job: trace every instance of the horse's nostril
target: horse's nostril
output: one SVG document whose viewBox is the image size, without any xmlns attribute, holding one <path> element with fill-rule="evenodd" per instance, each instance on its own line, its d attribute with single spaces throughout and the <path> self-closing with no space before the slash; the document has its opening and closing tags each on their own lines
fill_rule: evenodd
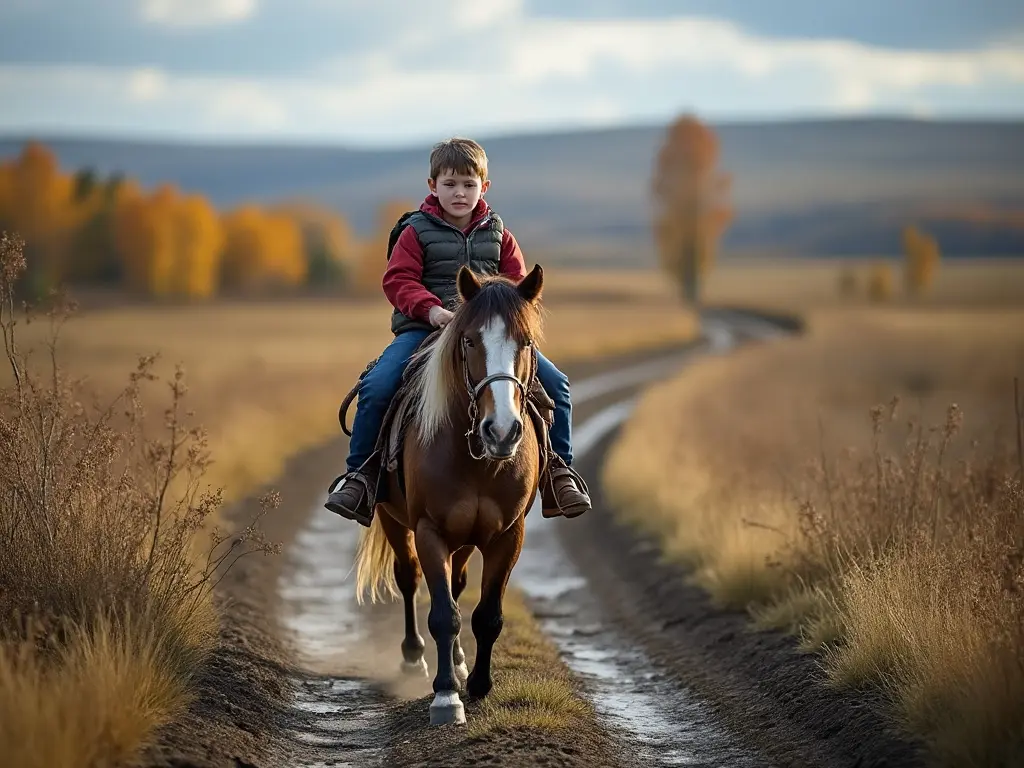
<svg viewBox="0 0 1024 768">
<path fill-rule="evenodd" d="M 516 420 L 513 424 L 509 434 L 508 441 L 513 442 L 517 441 L 522 435 L 523 430 L 522 421 Z"/>
<path fill-rule="evenodd" d="M 487 419 L 482 422 L 483 435 L 494 441 L 499 440 L 494 430 L 494 423 L 493 419 Z"/>
</svg>

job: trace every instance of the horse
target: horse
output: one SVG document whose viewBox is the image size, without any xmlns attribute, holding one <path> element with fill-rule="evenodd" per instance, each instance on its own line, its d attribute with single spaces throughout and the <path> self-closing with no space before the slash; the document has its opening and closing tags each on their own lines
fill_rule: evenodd
<svg viewBox="0 0 1024 768">
<path fill-rule="evenodd" d="M 437 667 L 429 712 L 431 724 L 465 723 L 464 706 L 459 695 L 462 683 L 471 698 L 485 697 L 492 689 L 491 654 L 503 626 L 502 606 L 506 586 L 523 546 L 526 514 L 537 494 L 541 469 L 541 450 L 534 425 L 526 411 L 527 395 L 536 375 L 535 346 L 542 329 L 540 301 L 544 270 L 538 265 L 517 284 L 501 275 L 481 278 L 463 266 L 456 277 L 460 304 L 433 344 L 418 351 L 410 361 L 413 415 L 401 448 L 405 482 L 403 491 L 396 472 L 388 472 L 386 501 L 376 505 L 371 527 L 363 532 L 355 560 L 357 599 L 403 598 L 405 623 L 401 668 L 408 674 L 428 675 L 423 639 L 418 632 L 414 598 L 422 575 L 431 598 L 427 626 L 437 648 Z M 457 602 L 467 583 L 468 562 L 475 548 L 481 552 L 483 561 L 480 598 L 470 620 L 478 648 L 473 670 L 469 672 L 459 638 L 462 622 Z"/>
</svg>

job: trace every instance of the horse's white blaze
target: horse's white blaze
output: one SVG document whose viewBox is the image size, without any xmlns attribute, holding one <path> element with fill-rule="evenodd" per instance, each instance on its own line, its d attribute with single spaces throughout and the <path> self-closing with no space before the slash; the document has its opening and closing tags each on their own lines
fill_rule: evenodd
<svg viewBox="0 0 1024 768">
<path fill-rule="evenodd" d="M 496 316 L 487 322 L 481 333 L 486 362 L 486 375 L 504 373 L 515 376 L 515 365 L 518 349 L 516 342 L 507 335 L 505 323 L 502 318 Z M 490 384 L 495 406 L 493 416 L 494 430 L 500 438 L 507 436 L 518 418 L 518 413 L 514 399 L 515 391 L 513 382 L 506 380 L 499 380 Z"/>
</svg>

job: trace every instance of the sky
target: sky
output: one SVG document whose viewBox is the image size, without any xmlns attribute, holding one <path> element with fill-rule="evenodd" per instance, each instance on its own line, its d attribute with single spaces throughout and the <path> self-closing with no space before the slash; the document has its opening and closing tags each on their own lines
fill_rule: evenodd
<svg viewBox="0 0 1024 768">
<path fill-rule="evenodd" d="M 685 111 L 716 121 L 883 114 L 928 117 L 1024 117 L 1024 2 L 1017 0 L 441 0 L 0 0 L 0 134 L 90 135 L 197 140 L 317 142 L 365 146 L 409 146 L 455 134 L 481 136 L 582 127 L 662 123 Z"/>
</svg>

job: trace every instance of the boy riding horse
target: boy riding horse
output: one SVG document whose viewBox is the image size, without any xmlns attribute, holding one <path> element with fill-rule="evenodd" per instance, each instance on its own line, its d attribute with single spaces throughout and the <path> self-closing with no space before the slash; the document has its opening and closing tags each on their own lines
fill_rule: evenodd
<svg viewBox="0 0 1024 768">
<path fill-rule="evenodd" d="M 465 264 L 478 274 L 499 274 L 518 282 L 528 274 L 518 242 L 483 198 L 489 186 L 486 153 L 477 142 L 456 138 L 436 144 L 430 156 L 429 194 L 418 210 L 403 220 L 404 228 L 394 245 L 382 283 L 385 295 L 394 308 L 391 324 L 394 339 L 359 383 L 357 410 L 353 425 L 346 471 L 331 484 L 325 508 L 369 527 L 373 518 L 373 495 L 380 467 L 380 456 L 373 451 L 387 411 L 402 382 L 403 371 L 426 336 L 450 322 L 458 295 L 456 284 L 459 267 Z M 587 487 L 572 467 L 570 387 L 567 377 L 537 351 L 537 377 L 556 407 L 550 435 L 551 448 L 557 457 L 548 462 L 547 477 L 542 483 L 542 512 L 545 517 L 576 517 L 592 508 Z"/>
</svg>

